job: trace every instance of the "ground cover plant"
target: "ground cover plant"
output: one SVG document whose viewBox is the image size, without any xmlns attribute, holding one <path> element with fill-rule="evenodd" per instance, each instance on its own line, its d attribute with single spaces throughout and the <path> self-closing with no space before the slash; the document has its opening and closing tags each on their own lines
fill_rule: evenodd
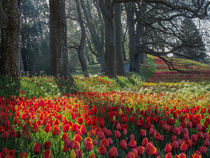
<svg viewBox="0 0 210 158">
<path fill-rule="evenodd" d="M 16 80 L 7 78 L 1 79 L 0 116 L 0 157 L 69 157 L 73 158 L 78 157 L 165 157 L 169 158 L 174 157 L 178 158 L 185 157 L 202 157 L 206 158 L 210 156 L 209 142 L 210 138 L 210 103 L 210 85 L 209 81 L 201 82 L 157 83 L 150 83 L 139 81 L 138 77 L 133 75 L 129 77 L 120 77 L 117 79 L 112 79 L 97 76 L 86 78 L 79 76 L 75 76 L 75 88 L 68 89 L 69 80 L 58 80 L 48 77 L 19 78 Z"/>
</svg>

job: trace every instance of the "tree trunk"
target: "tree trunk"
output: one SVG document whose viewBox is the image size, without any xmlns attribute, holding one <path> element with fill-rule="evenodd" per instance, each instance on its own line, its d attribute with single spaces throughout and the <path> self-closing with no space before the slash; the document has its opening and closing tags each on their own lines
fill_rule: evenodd
<svg viewBox="0 0 210 158">
<path fill-rule="evenodd" d="M 20 45 L 20 14 L 19 1 L 17 0 L 10 1 L 6 0 L 2 0 L 0 3 L 1 11 L 2 12 L 4 13 L 4 17 L 1 23 L 1 35 L 0 62 L 0 75 L 17 76 L 20 74 L 20 64 L 19 60 L 20 56 L 20 49 L 19 51 Z"/>
<path fill-rule="evenodd" d="M 136 41 L 137 43 L 135 28 L 134 16 L 135 14 L 135 6 L 133 3 L 129 3 L 125 5 L 127 17 L 128 32 L 129 38 L 129 49 L 130 65 L 130 70 L 128 71 L 133 72 L 139 72 L 139 56 L 137 52 L 136 45 L 137 47 L 137 45 Z"/>
<path fill-rule="evenodd" d="M 51 70 L 53 75 L 57 77 L 61 77 L 73 79 L 70 73 L 68 71 L 68 63 L 67 44 L 67 26 L 66 22 L 65 5 L 65 0 L 51 0 L 49 1 L 50 7 L 50 44 L 51 64 Z"/>
<path fill-rule="evenodd" d="M 114 24 L 112 18 L 111 20 L 109 19 L 105 19 L 105 60 L 106 72 L 105 72 L 107 76 L 112 77 L 116 77 L 116 58 L 115 49 L 114 32 Z"/>
<path fill-rule="evenodd" d="M 121 15 L 121 4 L 115 4 L 114 9 L 114 21 L 115 37 L 115 45 L 116 61 L 116 71 L 117 75 L 124 76 L 126 73 L 125 72 L 123 60 L 123 54 L 122 37 L 122 32 Z"/>
<path fill-rule="evenodd" d="M 105 65 L 105 61 L 104 50 L 103 47 L 101 51 L 99 51 L 99 57 L 100 55 L 99 59 L 101 67 L 101 72 L 105 72 L 106 68 Z"/>
<path fill-rule="evenodd" d="M 88 73 L 86 61 L 84 57 L 84 50 L 86 35 L 84 23 L 82 19 L 81 10 L 80 4 L 81 0 L 80 2 L 77 0 L 75 1 L 76 3 L 78 17 L 78 21 L 80 25 L 81 29 L 81 35 L 80 44 L 78 48 L 78 56 L 82 69 L 83 73 L 85 77 L 89 77 L 89 74 Z"/>
<path fill-rule="evenodd" d="M 145 8 L 143 7 L 147 7 L 143 4 L 140 5 L 142 5 L 140 9 L 142 11 L 138 11 L 136 8 L 135 4 L 129 3 L 127 4 L 126 5 L 127 22 L 128 26 L 129 42 L 129 48 L 130 66 L 130 72 L 139 72 L 139 66 L 144 63 L 144 58 L 145 56 L 143 52 L 139 52 L 138 46 L 143 43 L 140 42 L 146 41 L 145 40 L 143 35 L 144 33 L 144 26 L 143 24 L 139 22 L 135 23 L 135 17 L 139 18 L 145 11 Z"/>
<path fill-rule="evenodd" d="M 105 74 L 111 78 L 116 77 L 116 61 L 115 44 L 115 34 L 114 23 L 113 14 L 112 1 L 104 0 L 99 0 L 99 5 L 102 12 L 103 17 L 105 26 L 105 67 L 106 69 Z"/>
<path fill-rule="evenodd" d="M 84 57 L 84 52 L 82 48 L 78 48 L 78 56 L 82 69 L 84 77 L 89 77 L 89 74 L 88 74 L 86 61 Z"/>
</svg>

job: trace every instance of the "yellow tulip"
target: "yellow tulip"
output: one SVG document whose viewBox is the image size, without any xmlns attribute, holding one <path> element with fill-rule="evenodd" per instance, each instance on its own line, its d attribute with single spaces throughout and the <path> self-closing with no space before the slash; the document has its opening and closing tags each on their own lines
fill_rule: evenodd
<svg viewBox="0 0 210 158">
<path fill-rule="evenodd" d="M 117 120 L 116 119 L 115 115 L 113 118 L 113 121 Z"/>
<path fill-rule="evenodd" d="M 71 150 L 70 154 L 70 158 L 76 158 L 76 154 L 74 150 L 75 149 Z"/>
<path fill-rule="evenodd" d="M 123 115 L 121 114 L 123 113 L 121 108 L 120 107 L 119 114 L 119 115 Z"/>
</svg>

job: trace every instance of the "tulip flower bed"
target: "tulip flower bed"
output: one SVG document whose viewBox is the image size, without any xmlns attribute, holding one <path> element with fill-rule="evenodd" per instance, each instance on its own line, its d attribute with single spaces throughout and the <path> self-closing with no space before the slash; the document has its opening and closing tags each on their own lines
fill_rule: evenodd
<svg viewBox="0 0 210 158">
<path fill-rule="evenodd" d="M 49 98 L 39 97 L 26 98 L 24 89 L 20 96 L 0 97 L 0 158 L 11 157 L 19 157 L 23 158 L 30 157 L 41 157 L 45 158 L 54 157 L 88 158 L 101 157 L 125 157 L 129 158 L 140 157 L 164 157 L 187 158 L 191 157 L 195 158 L 200 157 L 206 158 L 210 157 L 210 125 L 210 119 L 209 115 L 210 111 L 210 94 L 208 89 L 199 93 L 190 93 L 184 92 L 179 94 L 172 91 L 169 93 L 166 91 L 161 93 L 145 91 L 148 87 L 157 86 L 156 82 L 153 84 L 143 83 L 144 91 L 134 92 L 112 91 L 97 92 L 81 90 L 83 92 L 69 93 L 62 96 Z M 114 82 L 105 78 L 97 78 L 91 79 L 77 78 L 78 82 L 94 86 L 94 83 L 111 86 L 115 84 Z M 174 87 L 185 85 L 185 83 L 175 84 L 171 83 L 167 84 L 159 83 L 160 86 L 172 85 Z M 186 83 L 194 87 L 193 83 Z"/>
<path fill-rule="evenodd" d="M 195 81 L 210 80 L 210 65 L 205 64 L 190 60 L 183 59 L 177 58 L 169 58 L 169 60 L 171 60 L 175 68 L 177 68 L 177 69 L 189 72 L 190 73 L 181 73 L 174 70 L 175 71 L 170 70 L 163 60 L 158 58 L 159 57 L 153 57 L 154 60 L 156 65 L 156 70 L 151 77 L 147 79 L 147 82 L 156 82 L 163 81 L 161 82 L 168 81 L 181 81 L 185 80 L 191 81 Z"/>
</svg>

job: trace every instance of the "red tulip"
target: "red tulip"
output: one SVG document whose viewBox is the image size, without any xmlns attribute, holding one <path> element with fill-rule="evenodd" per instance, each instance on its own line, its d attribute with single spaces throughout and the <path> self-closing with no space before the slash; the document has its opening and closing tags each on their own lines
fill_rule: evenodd
<svg viewBox="0 0 210 158">
<path fill-rule="evenodd" d="M 20 154 L 20 158 L 27 158 L 27 154 L 25 152 L 21 152 Z"/>
<path fill-rule="evenodd" d="M 109 157 L 114 158 L 118 156 L 118 152 L 116 147 L 111 147 L 113 148 L 110 148 L 108 153 L 109 155 Z"/>
<path fill-rule="evenodd" d="M 117 130 L 115 130 L 114 134 L 116 138 L 120 138 L 121 137 L 121 133 Z"/>
<path fill-rule="evenodd" d="M 108 129 L 106 133 L 106 136 L 110 137 L 112 135 L 111 130 Z"/>
<path fill-rule="evenodd" d="M 197 142 L 198 138 L 198 135 L 194 134 L 193 135 L 192 133 L 191 138 L 193 142 Z"/>
<path fill-rule="evenodd" d="M 70 125 L 69 124 L 65 124 L 64 126 L 63 124 L 63 132 L 68 132 L 70 129 Z"/>
<path fill-rule="evenodd" d="M 179 148 L 179 145 L 177 141 L 173 141 L 172 144 L 172 148 L 177 149 Z"/>
<path fill-rule="evenodd" d="M 45 132 L 50 132 L 51 128 L 51 127 L 48 123 L 47 126 L 45 128 Z"/>
<path fill-rule="evenodd" d="M 207 148 L 206 147 L 202 145 L 199 149 L 201 153 L 202 154 L 206 154 L 207 150 Z"/>
<path fill-rule="evenodd" d="M 88 125 L 86 126 L 90 126 L 92 123 L 92 122 L 90 118 L 86 118 L 85 121 L 85 123 Z"/>
<path fill-rule="evenodd" d="M 87 151 L 91 151 L 93 147 L 92 143 L 91 142 L 87 142 L 85 145 L 85 150 Z"/>
<path fill-rule="evenodd" d="M 143 125 L 144 121 L 143 122 L 140 118 L 138 121 L 137 119 L 136 125 L 139 127 Z"/>
<path fill-rule="evenodd" d="M 68 137 L 64 140 L 64 145 L 67 149 L 68 148 L 72 145 L 72 141 L 70 141 Z"/>
<path fill-rule="evenodd" d="M 180 135 L 181 135 L 181 132 L 180 128 L 176 127 L 175 127 L 173 131 L 175 133 L 173 134 Z"/>
<path fill-rule="evenodd" d="M 98 148 L 98 153 L 102 155 L 106 154 L 107 151 L 105 145 L 104 147 L 103 145 Z"/>
<path fill-rule="evenodd" d="M 136 158 L 138 156 L 138 152 L 136 148 L 134 148 L 130 151 L 133 152 L 135 155 Z"/>
<path fill-rule="evenodd" d="M 146 137 L 146 130 L 144 129 L 140 129 L 140 136 L 145 137 Z"/>
<path fill-rule="evenodd" d="M 62 140 L 65 140 L 67 138 L 67 134 L 65 133 L 63 133 Z"/>
<path fill-rule="evenodd" d="M 126 156 L 126 158 L 135 158 L 135 154 L 133 152 L 129 152 Z"/>
<path fill-rule="evenodd" d="M 90 137 L 86 137 L 84 141 L 84 145 L 85 144 L 88 142 L 92 143 L 92 139 Z"/>
<path fill-rule="evenodd" d="M 149 155 L 156 155 L 157 154 L 157 150 L 154 145 L 150 142 L 148 144 L 147 142 L 146 149 L 146 153 L 147 151 Z"/>
<path fill-rule="evenodd" d="M 198 125 L 197 123 L 196 129 L 199 131 L 203 130 L 202 129 L 202 127 L 200 123 Z"/>
<path fill-rule="evenodd" d="M 95 154 L 93 152 L 90 157 L 87 158 L 96 158 Z"/>
<path fill-rule="evenodd" d="M 187 128 L 192 128 L 192 122 L 190 121 L 188 121 L 187 126 Z"/>
<path fill-rule="evenodd" d="M 174 141 L 176 141 L 177 138 L 176 135 L 172 135 L 174 136 L 171 136 L 171 140 Z"/>
<path fill-rule="evenodd" d="M 142 142 L 142 146 L 146 146 L 148 142 L 148 138 L 144 138 Z"/>
<path fill-rule="evenodd" d="M 15 158 L 15 152 L 12 148 L 12 150 L 9 150 L 6 157 L 11 158 Z"/>
<path fill-rule="evenodd" d="M 180 147 L 180 150 L 183 152 L 187 151 L 188 147 L 188 145 L 184 142 L 183 142 Z"/>
<path fill-rule="evenodd" d="M 43 154 L 43 158 L 51 158 L 51 155 L 49 150 L 45 150 Z"/>
<path fill-rule="evenodd" d="M 123 135 L 127 135 L 127 129 L 125 127 L 123 130 Z"/>
<path fill-rule="evenodd" d="M 82 150 L 75 149 L 76 157 L 78 158 L 82 158 Z"/>
<path fill-rule="evenodd" d="M 44 148 L 46 149 L 50 149 L 51 143 L 52 142 L 48 141 L 44 143 Z"/>
<path fill-rule="evenodd" d="M 210 146 L 210 143 L 208 139 L 205 139 L 204 142 L 205 147 L 206 146 Z"/>
<path fill-rule="evenodd" d="M 101 139 L 105 138 L 104 131 L 103 133 L 102 131 L 97 134 L 97 135 L 99 139 Z"/>
<path fill-rule="evenodd" d="M 136 141 L 133 139 L 131 139 L 128 144 L 129 147 L 132 148 L 136 148 Z"/>
<path fill-rule="evenodd" d="M 94 139 L 93 142 L 94 145 L 96 146 L 98 144 L 96 139 Z"/>
<path fill-rule="evenodd" d="M 81 144 L 77 141 L 73 141 L 70 147 L 72 149 L 79 149 L 80 145 Z"/>
<path fill-rule="evenodd" d="M 188 140 L 189 138 L 189 137 L 188 133 L 184 133 L 183 136 L 183 140 Z"/>
<path fill-rule="evenodd" d="M 34 147 L 34 153 L 36 154 L 40 154 L 41 152 L 41 147 L 39 143 L 36 143 Z"/>
<path fill-rule="evenodd" d="M 204 139 L 204 135 L 202 131 L 199 131 L 198 133 L 198 137 L 202 139 Z"/>
<path fill-rule="evenodd" d="M 127 150 L 127 143 L 125 139 L 123 139 L 122 141 L 121 139 L 120 146 L 121 148 L 125 150 L 126 148 Z"/>
<path fill-rule="evenodd" d="M 79 123 L 81 125 L 83 122 L 83 118 L 79 117 L 80 118 L 77 118 L 78 125 Z"/>
<path fill-rule="evenodd" d="M 120 130 L 121 128 L 120 124 L 118 122 L 115 127 L 116 130 Z"/>
<path fill-rule="evenodd" d="M 143 155 L 145 151 L 145 147 L 141 146 L 140 145 L 137 149 L 137 150 L 139 154 L 139 155 Z"/>
<path fill-rule="evenodd" d="M 155 134 L 153 133 L 157 131 L 153 128 L 155 127 L 151 127 L 149 133 L 150 135 Z"/>
<path fill-rule="evenodd" d="M 100 142 L 101 147 L 102 145 L 106 147 L 110 146 L 109 145 L 109 142 L 107 138 L 103 138 Z"/>
<path fill-rule="evenodd" d="M 165 158 L 173 158 L 172 154 L 171 153 L 167 153 L 165 156 Z"/>
<path fill-rule="evenodd" d="M 135 137 L 132 133 L 130 136 L 130 140 L 136 139 L 135 138 Z"/>
<path fill-rule="evenodd" d="M 128 122 L 127 121 L 127 116 L 123 115 L 121 115 L 121 121 L 124 123 Z"/>
<path fill-rule="evenodd" d="M 172 148 L 170 144 L 166 144 L 164 151 L 167 153 L 171 152 Z"/>
<path fill-rule="evenodd" d="M 105 121 L 103 118 L 99 118 L 99 125 L 100 127 L 104 127 Z"/>
<path fill-rule="evenodd" d="M 192 155 L 192 158 L 201 158 L 203 157 L 199 154 L 195 153 Z"/>
<path fill-rule="evenodd" d="M 74 141 L 76 141 L 81 142 L 81 136 L 78 134 L 77 133 L 74 137 Z"/>
<path fill-rule="evenodd" d="M 108 138 L 109 144 L 113 144 L 113 141 L 111 137 Z"/>
<path fill-rule="evenodd" d="M 186 154 L 182 153 L 180 154 L 180 158 L 186 158 Z"/>
<path fill-rule="evenodd" d="M 85 126 L 83 126 L 85 125 L 81 126 L 81 130 L 80 128 L 81 132 L 82 135 L 87 133 L 87 130 Z"/>
</svg>

